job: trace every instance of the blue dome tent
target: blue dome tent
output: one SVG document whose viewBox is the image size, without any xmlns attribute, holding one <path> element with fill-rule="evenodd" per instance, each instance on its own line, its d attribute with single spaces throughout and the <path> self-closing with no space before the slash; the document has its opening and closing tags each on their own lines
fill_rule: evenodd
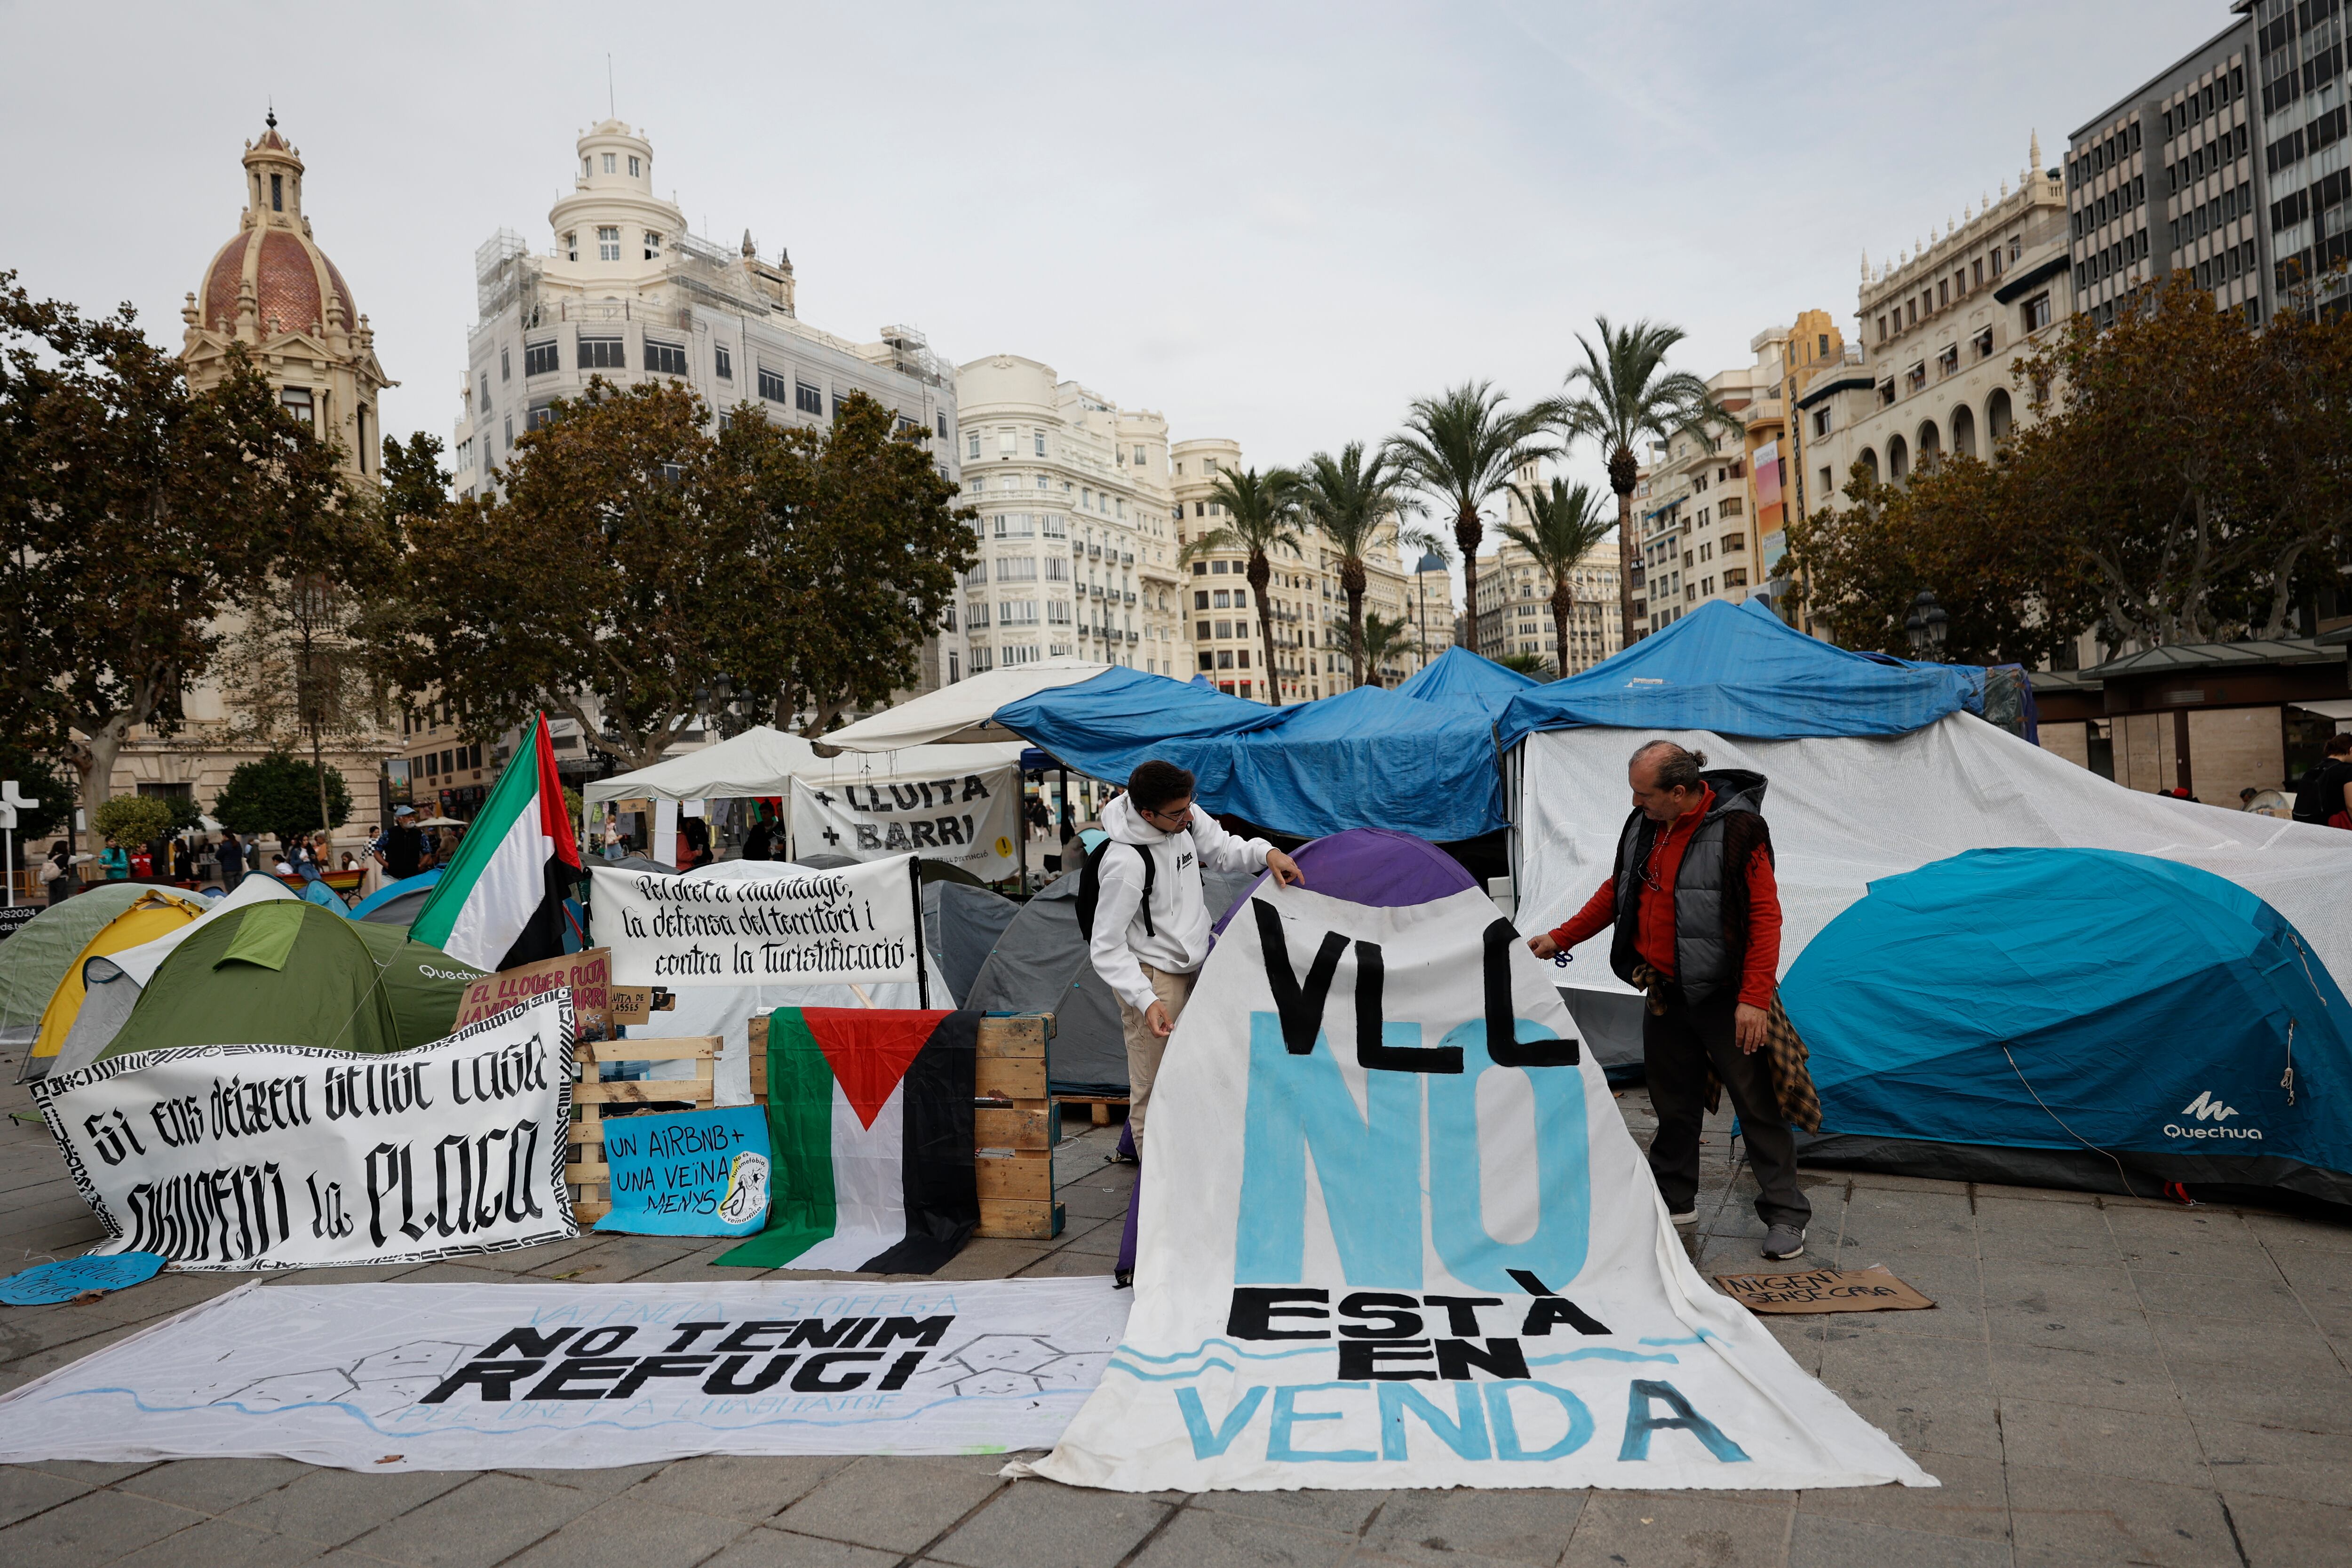
<svg viewBox="0 0 2352 1568">
<path fill-rule="evenodd" d="M 1823 1131 L 1799 1142 L 1803 1159 L 1917 1175 L 2154 1195 L 2167 1183 L 2278 1189 L 2352 1205 L 2352 1005 L 2294 926 L 2256 895 L 2214 873 L 2151 857 L 2097 848 L 1978 848 L 1869 885 L 1867 896 L 1826 925 L 1786 974 L 1783 1001 L 1810 1046 Z"/>
</svg>

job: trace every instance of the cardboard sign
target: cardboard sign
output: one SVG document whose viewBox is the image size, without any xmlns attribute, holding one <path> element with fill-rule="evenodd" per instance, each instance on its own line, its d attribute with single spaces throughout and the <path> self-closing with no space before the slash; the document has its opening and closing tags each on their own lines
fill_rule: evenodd
<svg viewBox="0 0 2352 1568">
<path fill-rule="evenodd" d="M 1883 1265 L 1852 1270 L 1820 1269 L 1790 1274 L 1717 1275 L 1715 1280 L 1736 1300 L 1757 1313 L 1804 1314 L 1934 1308 L 1937 1304 L 1890 1274 Z"/>
<path fill-rule="evenodd" d="M 677 1114 L 616 1118 L 602 1122 L 612 1206 L 593 1228 L 625 1234 L 724 1237 L 755 1235 L 767 1222 L 770 1193 L 770 1144 L 764 1110 L 748 1106 Z"/>
<path fill-rule="evenodd" d="M 610 950 L 599 947 L 499 972 L 471 983 L 462 996 L 452 1031 L 518 1006 L 546 992 L 567 987 L 572 991 L 575 1027 L 580 1040 L 603 1039 L 613 1033 Z"/>
<path fill-rule="evenodd" d="M 664 988 L 653 986 L 612 986 L 607 991 L 609 1022 L 615 1027 L 642 1026 L 650 1023 L 654 1013 L 674 1010 L 676 995 Z"/>
</svg>

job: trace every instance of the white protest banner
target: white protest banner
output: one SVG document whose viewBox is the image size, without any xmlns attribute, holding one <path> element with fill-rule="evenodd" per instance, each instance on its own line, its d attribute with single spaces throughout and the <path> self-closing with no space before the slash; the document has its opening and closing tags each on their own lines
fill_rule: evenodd
<svg viewBox="0 0 2352 1568">
<path fill-rule="evenodd" d="M 564 1181 L 573 1026 L 567 992 L 556 992 L 414 1050 L 375 1056 L 307 1047 L 231 1045 L 178 1047 L 121 1056 L 31 1087 L 78 1189 L 110 1233 L 99 1252 L 154 1251 L 185 1269 L 236 1270 L 412 1262 L 518 1247 L 577 1235 Z"/>
<path fill-rule="evenodd" d="M 947 1283 L 782 1280 L 630 1284 L 290 1283 L 235 1290 L 0 1396 L 0 1462 L 275 1456 L 360 1470 L 617 1467 L 703 1454 L 948 1454 L 1048 1447 L 1095 1386 L 1127 1317 L 1128 1297 L 1106 1277 Z"/>
<path fill-rule="evenodd" d="M 1708 1290 L 1687 1259 L 1605 1082 L 1539 963 L 1481 892 L 1381 910 L 1269 884 L 1223 931 L 1172 1039 L 1152 1098 L 1132 1320 L 1099 1389 L 1037 1472 L 1066 1482 L 1128 1489 L 1449 1487 L 1788 1488 L 1935 1482 L 1893 1443 L 1804 1373 L 1747 1310 Z"/>
<path fill-rule="evenodd" d="M 986 882 L 1013 877 L 1018 869 L 1019 796 L 1017 771 L 1006 769 L 993 775 L 979 773 L 915 782 L 792 783 L 791 826 L 796 854 L 839 853 L 861 860 L 909 853 L 955 865 Z"/>
<path fill-rule="evenodd" d="M 753 985 L 761 984 L 925 982 L 918 868 L 908 856 L 853 866 L 817 871 L 784 862 L 723 860 L 678 875 L 593 868 L 593 915 L 597 942 L 613 950 L 613 981 L 622 986 Z"/>
</svg>

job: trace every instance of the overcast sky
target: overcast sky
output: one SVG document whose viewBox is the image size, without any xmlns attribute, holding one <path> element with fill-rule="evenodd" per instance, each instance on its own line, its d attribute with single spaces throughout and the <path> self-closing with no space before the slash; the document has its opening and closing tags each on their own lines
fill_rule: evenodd
<svg viewBox="0 0 2352 1568">
<path fill-rule="evenodd" d="M 476 246 L 501 226 L 546 248 L 548 207 L 569 181 L 575 134 L 605 114 L 608 52 L 618 114 L 650 135 L 657 183 L 704 235 L 790 247 L 803 320 L 861 342 L 907 321 L 957 363 L 1001 351 L 1038 358 L 1123 405 L 1164 412 L 1174 437 L 1230 436 L 1260 465 L 1390 432 L 1411 398 L 1484 377 L 1522 399 L 1556 390 L 1594 315 L 1670 320 L 1691 333 L 1675 363 L 1706 374 L 1748 363 L 1752 334 L 1814 306 L 1851 321 L 1861 252 L 1889 258 L 2020 173 L 2037 128 L 2046 166 L 2061 162 L 2067 132 L 2225 26 L 2227 0 L 1811 0 L 1792 5 L 1601 0 L 1429 5 L 0 5 L 1 210 L 11 215 L 1 260 L 34 291 L 101 309 L 128 299 L 160 340 L 178 343 L 182 299 L 238 221 L 243 141 L 260 133 L 267 96 L 307 162 L 306 212 L 373 323 L 380 359 L 401 384 L 383 400 L 385 432 L 448 432 L 457 415 Z"/>
</svg>

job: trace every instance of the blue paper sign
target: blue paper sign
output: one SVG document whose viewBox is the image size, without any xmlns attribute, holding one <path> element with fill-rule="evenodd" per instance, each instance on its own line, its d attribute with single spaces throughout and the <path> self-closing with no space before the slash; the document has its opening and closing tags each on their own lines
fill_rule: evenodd
<svg viewBox="0 0 2352 1568">
<path fill-rule="evenodd" d="M 603 1124 L 612 1209 L 593 1226 L 597 1231 L 650 1235 L 748 1236 L 764 1229 L 769 1207 L 771 1152 L 764 1110 L 758 1107 L 739 1107 L 677 1114 L 608 1119 Z"/>
<path fill-rule="evenodd" d="M 52 1261 L 20 1272 L 0 1281 L 0 1302 L 17 1306 L 61 1303 L 89 1292 L 107 1292 L 142 1282 L 155 1275 L 167 1262 L 162 1255 L 149 1252 L 127 1252 L 110 1255 L 94 1255 Z"/>
</svg>

